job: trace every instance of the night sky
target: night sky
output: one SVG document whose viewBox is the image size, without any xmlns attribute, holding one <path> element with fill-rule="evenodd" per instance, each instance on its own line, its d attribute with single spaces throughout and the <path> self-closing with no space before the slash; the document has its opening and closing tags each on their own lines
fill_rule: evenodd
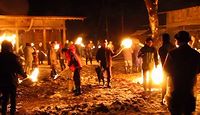
<svg viewBox="0 0 200 115">
<path fill-rule="evenodd" d="M 77 35 L 81 35 L 89 39 L 105 38 L 108 33 L 108 37 L 113 39 L 118 38 L 123 35 L 129 35 L 136 30 L 141 28 L 148 27 L 148 14 L 145 5 L 144 0 L 28 0 L 29 7 L 27 13 L 29 15 L 41 15 L 48 16 L 46 15 L 67 16 L 79 16 L 88 17 L 83 21 L 69 21 L 65 24 L 69 30 L 67 34 L 69 38 L 77 37 Z M 200 6 L 200 0 L 159 0 L 159 12 L 167 11 L 182 8 L 193 6 Z M 0 0 L 0 7 L 1 5 L 1 1 L 7 2 L 10 1 L 18 1 L 16 0 Z M 107 22 L 108 32 L 106 35 L 106 23 Z M 122 29 L 122 21 L 123 25 L 124 29 Z M 160 24 L 163 24 L 162 19 Z M 26 1 L 24 0 L 17 0 L 20 1 Z M 2 12 L 1 7 L 0 10 Z M 122 20 L 123 17 L 123 22 Z"/>
</svg>

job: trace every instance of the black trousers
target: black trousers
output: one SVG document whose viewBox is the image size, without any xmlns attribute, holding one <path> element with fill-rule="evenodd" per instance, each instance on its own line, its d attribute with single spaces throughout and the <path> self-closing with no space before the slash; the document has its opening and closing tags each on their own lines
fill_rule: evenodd
<svg viewBox="0 0 200 115">
<path fill-rule="evenodd" d="M 86 66 L 89 59 L 90 63 L 91 65 L 92 63 L 92 57 L 90 56 L 86 56 Z"/>
<path fill-rule="evenodd" d="M 64 61 L 64 59 L 60 59 L 59 62 L 60 60 L 60 64 L 61 70 L 64 70 L 66 67 Z"/>
<path fill-rule="evenodd" d="M 15 114 L 16 108 L 16 86 L 12 86 L 12 87 L 1 88 L 2 96 L 2 115 L 6 115 L 7 110 L 7 106 L 10 98 L 11 107 L 10 110 L 10 114 L 13 115 Z"/>
<path fill-rule="evenodd" d="M 78 68 L 76 68 L 74 72 L 73 81 L 74 79 L 75 89 L 75 93 L 81 93 L 80 84 L 81 86 L 80 75 L 80 69 Z"/>
<path fill-rule="evenodd" d="M 169 101 L 169 103 L 168 108 L 171 114 L 172 115 L 180 115 L 182 114 L 187 115 L 191 115 L 191 113 L 195 111 L 196 103 L 196 98 L 192 95 L 194 94 L 189 93 L 192 91 L 185 92 L 187 93 L 184 92 L 184 93 L 176 91 L 174 91 L 173 93 L 172 91 L 171 97 Z"/>
</svg>

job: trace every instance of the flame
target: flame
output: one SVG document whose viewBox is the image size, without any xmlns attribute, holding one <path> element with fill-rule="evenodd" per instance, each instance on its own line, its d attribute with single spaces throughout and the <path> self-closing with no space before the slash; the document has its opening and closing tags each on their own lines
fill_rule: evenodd
<svg viewBox="0 0 200 115">
<path fill-rule="evenodd" d="M 156 67 L 158 68 L 154 67 L 152 74 L 153 83 L 157 84 L 161 84 L 163 79 L 163 72 L 162 65 L 160 64 Z"/>
<path fill-rule="evenodd" d="M 75 40 L 75 44 L 79 45 L 83 47 L 85 47 L 85 46 L 82 41 L 84 39 L 82 37 L 78 37 L 76 41 Z"/>
<path fill-rule="evenodd" d="M 6 40 L 12 43 L 13 47 L 15 45 L 16 41 L 16 35 L 15 34 L 9 35 L 4 33 L 1 37 L 0 35 L 0 42 L 4 41 L 5 40 Z"/>
<path fill-rule="evenodd" d="M 34 82 L 38 81 L 39 69 L 40 68 L 34 68 L 33 72 L 29 75 L 31 76 L 27 76 Z"/>
<path fill-rule="evenodd" d="M 20 84 L 24 81 L 23 80 L 18 79 L 18 83 Z"/>
<path fill-rule="evenodd" d="M 81 44 L 82 42 L 82 37 L 78 37 L 76 41 L 75 40 L 75 44 Z"/>
<path fill-rule="evenodd" d="M 127 48 L 131 48 L 132 44 L 132 40 L 129 38 L 127 38 L 123 40 L 121 44 L 122 47 Z"/>
<path fill-rule="evenodd" d="M 33 43 L 31 43 L 32 48 L 35 44 Z"/>
<path fill-rule="evenodd" d="M 58 50 L 60 48 L 59 44 L 55 44 L 54 47 L 55 50 Z"/>
<path fill-rule="evenodd" d="M 152 72 L 152 80 L 153 84 L 157 85 L 161 85 L 163 80 L 163 75 L 162 64 L 159 64 L 156 69 L 156 67 L 155 66 Z M 135 78 L 134 78 L 133 82 L 134 82 L 138 83 L 143 84 L 143 77 L 142 76 L 144 75 L 139 76 L 141 77 Z M 147 83 L 149 80 L 149 78 L 148 80 L 149 76 L 147 76 Z M 147 73 L 148 75 L 148 72 Z"/>
</svg>

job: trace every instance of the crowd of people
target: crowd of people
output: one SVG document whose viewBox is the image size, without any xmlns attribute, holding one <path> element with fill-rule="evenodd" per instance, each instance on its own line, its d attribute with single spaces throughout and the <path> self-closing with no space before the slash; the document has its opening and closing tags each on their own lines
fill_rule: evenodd
<svg viewBox="0 0 200 115">
<path fill-rule="evenodd" d="M 26 43 L 26 46 L 19 51 L 19 56 L 24 56 L 25 63 L 24 67 L 19 63 L 17 55 L 13 53 L 12 46 L 9 42 L 5 41 L 1 44 L 2 50 L 0 54 L 0 90 L 2 94 L 2 114 L 5 115 L 7 110 L 7 105 L 9 97 L 11 100 L 11 113 L 14 113 L 16 108 L 16 92 L 18 75 L 22 75 L 22 78 L 27 78 L 26 74 L 30 74 L 32 69 L 32 68 L 36 67 L 41 64 L 44 64 L 45 56 L 47 56 L 47 61 L 51 68 L 51 77 L 54 78 L 58 74 L 58 70 L 57 65 L 60 64 L 61 71 L 66 68 L 66 64 L 73 73 L 74 89 L 73 91 L 75 96 L 81 95 L 81 79 L 80 72 L 82 68 L 82 57 L 85 56 L 85 64 L 88 65 L 88 60 L 92 66 L 94 58 L 99 64 L 100 72 L 98 77 L 104 78 L 105 77 L 102 73 L 106 72 L 107 83 L 105 87 L 111 88 L 112 68 L 112 58 L 117 55 L 122 51 L 123 52 L 125 73 L 130 74 L 134 72 L 143 72 L 143 85 L 144 91 L 151 91 L 152 87 L 152 72 L 155 65 L 156 68 L 159 63 L 159 56 L 163 67 L 163 69 L 166 74 L 164 76 L 162 86 L 162 100 L 166 99 L 168 103 L 168 107 L 171 114 L 178 115 L 183 113 L 188 115 L 192 113 L 195 109 L 196 99 L 194 95 L 193 89 L 197 79 L 196 75 L 200 72 L 200 54 L 194 49 L 190 45 L 191 37 L 189 33 L 185 31 L 179 31 L 175 36 L 176 44 L 171 43 L 169 34 L 166 33 L 162 34 L 162 46 L 157 50 L 154 45 L 154 38 L 150 37 L 147 38 L 143 47 L 139 46 L 138 44 L 134 44 L 134 47 L 127 48 L 123 48 L 119 51 L 115 50 L 112 41 L 108 43 L 107 39 L 100 42 L 96 48 L 94 44 L 91 40 L 83 49 L 79 49 L 79 44 L 75 44 L 72 42 L 67 42 L 63 45 L 59 45 L 56 41 L 49 42 L 46 52 L 41 42 L 37 48 L 30 43 Z M 8 68 L 3 65 L 14 65 Z M 147 75 L 149 77 L 147 83 Z M 165 90 L 170 89 L 170 92 Z"/>
</svg>

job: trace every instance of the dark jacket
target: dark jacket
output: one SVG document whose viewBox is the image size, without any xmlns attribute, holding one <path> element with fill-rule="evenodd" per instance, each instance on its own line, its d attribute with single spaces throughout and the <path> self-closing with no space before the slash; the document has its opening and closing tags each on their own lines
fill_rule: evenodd
<svg viewBox="0 0 200 115">
<path fill-rule="evenodd" d="M 39 45 L 38 50 L 39 50 L 38 55 L 39 61 L 43 61 L 45 58 L 44 52 L 44 48 L 42 46 L 40 47 Z"/>
<path fill-rule="evenodd" d="M 23 76 L 24 77 L 26 77 L 26 74 L 25 74 L 21 65 L 19 61 L 17 56 L 14 53 L 10 52 L 2 53 L 1 51 L 0 56 L 0 88 L 4 87 L 17 86 L 18 81 L 17 74 L 19 74 Z"/>
<path fill-rule="evenodd" d="M 169 52 L 165 62 L 164 67 L 165 72 L 167 72 L 171 78 L 173 87 L 175 92 L 180 92 L 185 93 L 183 92 L 189 93 L 193 93 L 193 88 L 195 84 L 196 80 L 196 76 L 199 72 L 200 74 L 200 55 L 197 51 L 193 49 L 188 45 L 183 45 Z"/>
<path fill-rule="evenodd" d="M 102 47 L 100 48 L 99 48 L 96 54 L 96 58 L 97 62 L 102 61 L 100 63 L 103 68 L 111 67 L 112 65 L 112 56 L 114 55 L 114 51 L 113 53 L 110 49 Z"/>
<path fill-rule="evenodd" d="M 157 65 L 158 63 L 158 56 L 156 48 L 152 46 L 153 47 L 150 47 L 146 45 L 145 46 L 141 48 L 138 54 L 138 57 L 141 57 L 143 62 L 142 65 L 143 70 L 148 70 L 153 69 L 154 65 Z"/>
<path fill-rule="evenodd" d="M 167 44 L 163 44 L 159 49 L 160 50 L 158 50 L 161 61 L 162 65 L 163 65 L 166 57 L 169 51 L 170 51 L 176 47 L 170 43 L 165 43 Z"/>
<path fill-rule="evenodd" d="M 92 51 L 91 46 L 90 48 L 88 44 L 85 48 L 85 56 L 89 58 L 92 58 Z"/>
</svg>

